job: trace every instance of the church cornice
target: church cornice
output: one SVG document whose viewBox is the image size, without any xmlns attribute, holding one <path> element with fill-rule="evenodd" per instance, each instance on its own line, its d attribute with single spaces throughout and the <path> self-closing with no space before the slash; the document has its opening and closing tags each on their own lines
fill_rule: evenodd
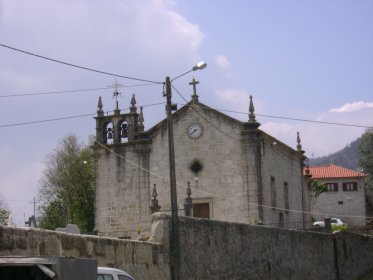
<svg viewBox="0 0 373 280">
<path fill-rule="evenodd" d="M 93 150 L 97 150 L 104 149 L 106 148 L 111 150 L 124 147 L 133 147 L 137 145 L 148 145 L 152 143 L 151 139 L 139 139 L 141 140 L 136 140 L 128 142 L 123 143 L 109 144 L 101 144 L 95 143 L 95 144 L 90 146 Z"/>
</svg>

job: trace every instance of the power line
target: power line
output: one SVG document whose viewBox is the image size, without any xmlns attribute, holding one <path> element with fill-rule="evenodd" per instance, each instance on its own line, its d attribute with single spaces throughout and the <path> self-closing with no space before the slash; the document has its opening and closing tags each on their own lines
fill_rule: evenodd
<svg viewBox="0 0 373 280">
<path fill-rule="evenodd" d="M 24 122 L 17 123 L 7 124 L 0 125 L 0 128 L 16 126 L 28 125 L 33 124 L 43 123 L 57 121 L 71 119 L 79 118 L 83 117 L 94 116 L 97 114 L 95 113 L 87 113 L 89 114 L 85 114 L 70 116 L 56 118 L 48 119 L 34 121 Z M 159 102 L 161 103 L 157 103 L 145 105 L 142 106 L 143 108 L 148 107 L 155 106 L 163 104 L 165 104 L 165 102 Z M 126 110 L 130 109 L 129 106 L 128 108 L 122 109 L 120 110 Z M 110 111 L 108 112 L 112 112 L 114 111 Z"/>
<path fill-rule="evenodd" d="M 138 78 L 127 76 L 112 73 L 94 69 L 82 66 L 81 66 L 66 62 L 50 58 L 40 55 L 36 54 L 23 50 L 3 44 L 0 43 L 0 46 L 6 48 L 29 55 L 36 57 L 54 62 L 65 65 L 89 71 L 112 76 L 127 79 L 139 81 L 150 83 L 159 84 L 163 84 L 163 82 L 161 82 L 149 80 Z"/>
<path fill-rule="evenodd" d="M 16 126 L 27 125 L 31 124 L 44 123 L 48 122 L 64 120 L 77 118 L 91 116 L 97 115 L 95 113 L 91 114 L 83 114 L 79 115 L 71 116 L 56 118 L 48 119 L 33 121 L 17 123 L 8 124 L 0 125 L 0 128 Z"/>
<path fill-rule="evenodd" d="M 19 49 L 0 43 L 0 46 L 6 48 L 19 52 L 40 58 L 73 67 L 102 74 L 133 80 L 145 82 L 153 84 L 165 84 L 162 82 L 160 82 L 132 77 L 121 75 L 111 73 L 82 66 L 77 65 L 50 58 Z M 342 123 L 321 121 L 312 120 L 296 118 L 278 116 L 261 114 L 256 113 L 257 116 L 272 118 L 283 119 L 297 121 L 316 123 L 334 125 L 354 127 L 365 128 L 373 128 L 372 126 L 359 125 L 353 124 Z M 218 109 L 214 109 L 216 110 L 242 114 L 246 114 L 246 112 L 241 112 L 230 110 Z M 34 94 L 30 94 L 12 95 L 15 96 L 33 95 L 44 94 L 53 94 L 51 93 L 38 93 Z M 179 95 L 187 102 L 188 102 L 179 92 L 174 86 L 172 86 Z M 61 92 L 52 92 L 55 93 L 63 93 Z M 5 96 L 1 96 L 2 97 L 11 97 L 9 96 Z M 90 90 L 97 90 L 95 89 L 87 89 Z M 78 91 L 85 91 L 83 90 L 75 90 Z"/>
<path fill-rule="evenodd" d="M 373 128 L 373 126 L 360 125 L 356 124 L 339 123 L 335 122 L 321 121 L 312 120 L 289 117 L 285 117 L 272 115 L 261 114 L 255 113 L 256 116 L 266 117 L 270 118 L 283 119 L 289 120 L 306 122 L 323 124 L 332 125 L 345 126 L 352 127 L 365 128 L 369 128 L 367 129 Z M 247 115 L 249 113 L 245 112 L 238 111 L 223 109 L 207 107 L 204 107 L 198 106 L 201 108 L 208 110 L 216 110 L 222 112 L 227 112 Z M 195 106 L 197 105 L 193 105 L 181 104 L 182 105 L 190 106 L 191 107 Z"/>
<path fill-rule="evenodd" d="M 351 127 L 366 128 L 373 128 L 372 126 L 359 125 L 355 124 L 340 123 L 334 122 L 320 121 L 304 119 L 294 118 L 277 116 L 261 114 L 255 114 L 258 116 L 266 117 L 271 118 L 284 119 L 296 121 L 308 122 L 315 123 L 332 125 L 345 126 Z"/>
<path fill-rule="evenodd" d="M 26 96 L 48 95 L 55 94 L 71 93 L 82 92 L 89 92 L 93 91 L 106 90 L 113 87 L 114 86 L 110 86 L 108 87 L 94 88 L 84 89 L 68 90 L 58 91 L 38 92 L 32 93 L 14 94 L 0 95 L 0 98 L 19 97 Z M 118 87 L 125 88 L 137 87 L 146 86 L 151 86 L 156 85 L 153 83 L 143 83 L 145 84 L 125 85 L 118 85 Z"/>
<path fill-rule="evenodd" d="M 178 104 L 184 106 L 189 106 L 207 122 L 213 127 L 228 137 L 239 142 L 240 140 L 233 137 L 219 128 L 210 121 L 199 112 L 196 108 L 197 107 L 201 108 L 205 110 L 216 110 L 222 112 L 228 112 L 242 114 L 248 114 L 245 112 L 235 111 L 231 110 L 214 108 L 208 107 L 203 107 L 196 105 Z M 316 121 L 296 118 L 276 116 L 260 114 L 255 115 L 262 116 L 272 118 L 284 119 L 296 121 L 302 121 L 307 122 L 324 124 L 331 125 L 336 125 L 352 127 L 365 128 L 373 128 L 372 126 L 367 126 L 352 124 L 338 123 L 323 121 Z M 33 124 L 71 119 L 90 116 L 94 116 L 95 114 L 96 113 L 85 114 L 56 118 L 40 120 L 34 121 L 0 125 L 0 128 L 6 127 L 26 125 Z M 161 102 L 152 104 L 143 105 L 144 108 L 158 105 L 165 104 L 165 102 Z M 186 100 L 176 88 L 172 86 L 177 93 L 186 101 Z M 30 95 L 43 94 L 54 94 L 51 92 L 49 93 L 35 93 Z M 97 90 L 95 89 L 86 89 L 89 90 Z M 120 109 L 125 110 L 130 108 Z M 107 89 L 106 87 L 101 89 Z"/>
</svg>

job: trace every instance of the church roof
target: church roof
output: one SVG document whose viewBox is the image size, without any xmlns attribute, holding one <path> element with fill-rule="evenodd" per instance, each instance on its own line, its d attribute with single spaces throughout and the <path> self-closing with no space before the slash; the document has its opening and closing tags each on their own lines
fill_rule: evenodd
<svg viewBox="0 0 373 280">
<path fill-rule="evenodd" d="M 209 110 L 214 112 L 228 119 L 233 122 L 235 122 L 238 124 L 242 124 L 244 123 L 240 121 L 223 113 L 204 104 L 198 101 L 194 101 L 192 100 L 173 113 L 173 120 L 175 120 L 185 112 L 192 106 L 196 106 L 200 108 Z M 166 118 L 161 121 L 145 132 L 146 133 L 150 133 L 150 134 L 154 132 L 167 123 L 167 118 Z"/>
<path fill-rule="evenodd" d="M 336 165 L 330 164 L 329 165 L 319 166 L 310 166 L 309 169 L 313 179 L 317 179 L 336 178 L 351 178 L 362 177 L 367 176 L 363 173 L 359 172 L 345 168 Z"/>
<path fill-rule="evenodd" d="M 226 119 L 231 122 L 235 123 L 242 126 L 242 130 L 244 130 L 244 125 L 251 122 L 246 122 L 238 120 L 216 109 L 210 107 L 198 101 L 192 100 L 173 113 L 173 121 L 177 120 L 177 119 L 183 115 L 183 113 L 187 111 L 190 107 L 195 106 L 204 110 L 208 110 Z M 298 151 L 289 146 L 270 135 L 262 130 L 258 129 L 259 132 L 266 138 L 270 139 L 271 142 L 274 142 L 295 154 L 300 155 Z M 147 138 L 158 130 L 167 124 L 167 120 L 166 118 L 161 121 L 146 131 L 141 134 Z M 259 127 L 259 125 L 261 124 L 257 123 Z M 144 139 L 143 137 L 140 138 Z"/>
</svg>

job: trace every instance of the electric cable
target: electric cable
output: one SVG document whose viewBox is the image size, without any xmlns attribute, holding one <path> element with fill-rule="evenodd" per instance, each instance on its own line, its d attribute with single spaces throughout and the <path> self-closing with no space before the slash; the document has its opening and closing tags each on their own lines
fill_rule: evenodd
<svg viewBox="0 0 373 280">
<path fill-rule="evenodd" d="M 64 120 L 77 118 L 91 116 L 97 115 L 95 113 L 91 113 L 89 114 L 83 114 L 79 115 L 71 116 L 56 118 L 48 119 L 33 121 L 17 123 L 7 124 L 0 125 L 0 128 L 16 126 L 28 125 L 33 124 L 50 122 Z"/>
<path fill-rule="evenodd" d="M 320 121 L 305 119 L 288 117 L 284 117 L 280 116 L 270 115 L 255 113 L 256 117 L 257 116 L 272 118 L 283 119 L 297 121 L 315 123 L 331 125 L 335 125 L 352 127 L 365 128 L 371 129 L 373 126 L 369 126 L 363 125 L 353 124 L 341 123 L 324 121 Z M 243 112 L 231 110 L 215 108 L 206 108 L 204 109 L 211 110 L 216 110 L 222 112 L 228 112 L 247 115 L 248 113 L 247 112 Z M 193 105 L 190 105 L 185 104 L 183 105 L 191 106 Z"/>
<path fill-rule="evenodd" d="M 140 81 L 150 83 L 159 84 L 163 84 L 163 82 L 161 82 L 149 80 L 133 77 L 116 74 L 104 71 L 94 69 L 62 61 L 33 53 L 13 47 L 0 43 L 0 46 L 6 48 L 22 53 L 32 56 L 40 58 L 46 60 L 54 62 L 72 67 L 102 74 L 121 78 L 132 80 Z"/>
<path fill-rule="evenodd" d="M 95 113 L 89 113 L 87 114 L 83 114 L 71 116 L 62 117 L 49 119 L 39 120 L 26 122 L 14 123 L 10 124 L 6 124 L 0 125 L 0 128 L 16 126 L 28 125 L 33 124 L 43 123 L 57 121 L 71 119 L 79 118 L 83 117 L 94 116 L 97 114 Z M 142 106 L 143 108 L 148 107 L 155 106 L 163 104 L 165 104 L 165 102 L 159 102 L 161 103 L 156 103 L 144 105 Z M 120 110 L 127 110 L 131 108 L 129 106 L 128 108 L 122 109 Z M 107 112 L 113 112 L 113 110 L 109 111 Z"/>
<path fill-rule="evenodd" d="M 107 86 L 109 87 L 94 88 L 82 89 L 70 90 L 56 91 L 40 92 L 30 93 L 16 94 L 12 94 L 0 95 L 0 99 L 1 98 L 20 97 L 27 96 L 48 95 L 55 94 L 69 93 L 84 92 L 98 91 L 101 90 L 105 90 L 115 87 L 113 86 Z M 117 85 L 117 87 L 124 88 L 138 87 L 145 86 L 151 86 L 156 85 L 153 83 L 143 83 L 145 84 L 125 85 Z"/>
<path fill-rule="evenodd" d="M 121 78 L 139 81 L 155 84 L 164 84 L 164 82 L 161 82 L 143 79 L 115 74 L 78 65 L 50 58 L 23 50 L 0 43 L 0 46 L 6 48 L 43 59 L 51 61 L 69 66 L 85 70 Z M 335 125 L 355 127 L 372 129 L 373 126 L 369 126 L 343 123 L 331 122 L 311 120 L 296 118 L 284 117 L 271 115 L 261 114 L 256 113 L 257 116 L 290 120 L 315 123 Z M 230 110 L 216 109 L 214 110 L 231 112 L 234 113 L 245 114 L 247 113 Z M 187 101 L 179 92 L 176 88 L 172 85 L 176 92 L 187 102 Z M 1 97 L 9 97 L 7 96 L 0 96 Z"/>
</svg>

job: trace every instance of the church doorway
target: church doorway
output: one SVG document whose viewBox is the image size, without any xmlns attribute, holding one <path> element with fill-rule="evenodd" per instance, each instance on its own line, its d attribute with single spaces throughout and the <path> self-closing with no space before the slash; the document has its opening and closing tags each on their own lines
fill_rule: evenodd
<svg viewBox="0 0 373 280">
<path fill-rule="evenodd" d="M 210 208 L 209 203 L 195 203 L 197 204 L 193 204 L 193 217 L 202 218 L 210 219 Z"/>
</svg>

